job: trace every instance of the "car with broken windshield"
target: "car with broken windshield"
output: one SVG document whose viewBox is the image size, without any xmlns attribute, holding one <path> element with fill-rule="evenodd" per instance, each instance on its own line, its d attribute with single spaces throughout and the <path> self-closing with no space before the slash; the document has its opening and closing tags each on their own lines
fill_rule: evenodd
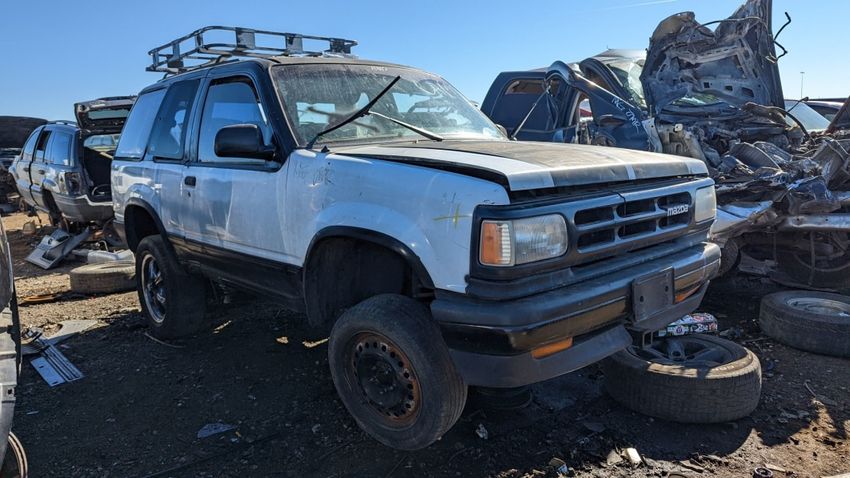
<svg viewBox="0 0 850 478">
<path fill-rule="evenodd" d="M 206 326 L 205 305 L 223 290 L 242 289 L 303 312 L 310 325 L 329 332 L 328 365 L 339 396 L 359 426 L 381 443 L 401 449 L 421 449 L 438 439 L 459 419 L 470 386 L 510 389 L 552 378 L 601 360 L 696 308 L 719 265 L 719 248 L 706 241 L 714 216 L 714 185 L 701 161 L 645 152 L 512 141 L 442 77 L 410 67 L 360 59 L 350 54 L 355 41 L 227 27 L 207 27 L 151 51 L 151 70 L 167 76 L 141 91 L 124 127 L 112 165 L 112 193 L 116 224 L 135 253 L 139 299 L 152 334 L 167 340 L 197 332 Z M 208 44 L 212 33 L 236 37 L 229 43 Z M 259 44 L 259 37 L 279 38 L 279 46 Z"/>
<path fill-rule="evenodd" d="M 723 272 L 745 263 L 747 271 L 771 274 L 784 283 L 835 290 L 850 288 L 850 178 L 847 174 L 850 142 L 803 102 L 785 100 L 777 64 L 784 52 L 772 31 L 772 1 L 749 0 L 728 18 L 706 24 L 697 21 L 693 12 L 685 12 L 663 19 L 651 36 L 648 50 L 610 50 L 572 65 L 557 61 L 548 68 L 501 73 L 493 83 L 481 110 L 520 140 L 593 144 L 673 154 L 702 160 L 717 183 L 718 219 L 712 231 L 712 240 L 723 247 Z M 580 107 L 584 103 L 592 119 L 582 120 Z"/>
<path fill-rule="evenodd" d="M 109 97 L 75 104 L 76 123 L 68 121 L 52 121 L 35 129 L 27 139 L 20 154 L 10 168 L 18 192 L 26 205 L 47 212 L 53 225 L 58 225 L 67 230 L 75 230 L 90 224 L 103 225 L 112 219 L 112 207 L 110 183 L 110 170 L 112 158 L 123 125 L 135 98 L 129 97 Z"/>
</svg>

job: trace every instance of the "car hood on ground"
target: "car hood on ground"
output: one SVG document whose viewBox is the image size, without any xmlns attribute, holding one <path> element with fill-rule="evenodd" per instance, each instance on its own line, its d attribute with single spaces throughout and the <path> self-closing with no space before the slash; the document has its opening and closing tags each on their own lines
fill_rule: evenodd
<svg viewBox="0 0 850 478">
<path fill-rule="evenodd" d="M 783 108 L 783 97 L 771 24 L 772 12 L 772 0 L 749 0 L 730 17 L 719 21 L 714 31 L 696 21 L 694 12 L 685 12 L 670 16 L 659 24 L 651 37 L 641 80 L 650 114 L 655 115 L 669 107 L 679 109 L 685 103 L 695 103 L 708 114 L 710 105 L 720 109 L 739 107 L 749 102 Z"/>
<path fill-rule="evenodd" d="M 334 154 L 396 161 L 458 172 L 498 182 L 514 191 L 556 187 L 589 185 L 645 179 L 657 179 L 684 176 L 708 175 L 706 167 L 702 161 L 682 157 L 631 150 L 572 144 L 489 140 L 491 141 L 446 141 L 441 142 L 394 145 L 339 147 L 333 149 Z"/>
<path fill-rule="evenodd" d="M 120 133 L 125 121 L 136 98 L 135 96 L 120 96 L 118 97 L 107 97 L 75 104 L 75 113 L 78 125 L 85 135 L 115 134 Z"/>
</svg>

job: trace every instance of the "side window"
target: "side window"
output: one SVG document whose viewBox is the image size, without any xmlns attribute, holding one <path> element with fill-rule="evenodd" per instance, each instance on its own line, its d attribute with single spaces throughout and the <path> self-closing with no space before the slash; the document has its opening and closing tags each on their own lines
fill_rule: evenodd
<svg viewBox="0 0 850 478">
<path fill-rule="evenodd" d="M 165 94 L 165 89 L 160 89 L 140 95 L 132 108 L 129 116 L 123 128 L 115 155 L 116 158 L 141 160 L 144 155 L 152 126 L 158 110 Z"/>
<path fill-rule="evenodd" d="M 208 90 L 203 108 L 199 139 L 199 161 L 204 162 L 219 162 L 253 164 L 262 163 L 263 160 L 247 158 L 223 158 L 216 155 L 214 149 L 215 136 L 222 127 L 237 124 L 256 124 L 262 131 L 267 144 L 270 138 L 270 132 L 265 113 L 259 100 L 254 87 L 249 79 L 242 77 L 238 77 L 212 83 Z"/>
<path fill-rule="evenodd" d="M 523 127 L 525 133 L 552 131 L 555 127 L 557 114 L 554 102 L 546 97 L 540 99 L 540 95 L 544 92 L 543 78 L 516 79 L 510 82 L 505 89 L 503 94 L 496 101 L 492 116 L 493 120 L 511 131 L 520 123 L 538 99 L 539 101 Z M 552 79 L 549 90 L 552 97 L 558 97 L 561 84 L 558 79 Z"/>
<path fill-rule="evenodd" d="M 21 160 L 27 162 L 32 162 L 35 145 L 40 135 L 42 128 L 38 128 L 30 135 L 25 144 L 22 150 L 21 155 Z"/>
<path fill-rule="evenodd" d="M 38 161 L 43 162 L 45 161 L 46 152 L 49 141 L 52 134 L 52 130 L 44 130 L 39 138 L 38 142 L 36 146 L 34 161 Z"/>
<path fill-rule="evenodd" d="M 148 150 L 154 157 L 175 160 L 182 160 L 183 156 L 186 133 L 186 126 L 200 80 L 189 80 L 172 84 L 166 94 L 161 106 L 151 133 Z"/>
<path fill-rule="evenodd" d="M 57 132 L 53 134 L 53 138 L 48 147 L 47 156 L 47 162 L 58 165 L 71 166 L 71 145 L 73 141 L 73 136 L 67 133 L 61 132 Z"/>
</svg>

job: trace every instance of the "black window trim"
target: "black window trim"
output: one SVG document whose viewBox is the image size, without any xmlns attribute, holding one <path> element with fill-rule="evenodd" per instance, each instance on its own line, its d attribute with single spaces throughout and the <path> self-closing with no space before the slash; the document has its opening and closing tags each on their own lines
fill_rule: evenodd
<svg viewBox="0 0 850 478">
<path fill-rule="evenodd" d="M 195 106 L 191 129 L 192 134 L 190 159 L 186 164 L 191 167 L 197 167 L 255 171 L 272 173 L 280 170 L 288 157 L 284 152 L 275 129 L 270 106 L 258 86 L 260 82 L 258 76 L 248 69 L 233 70 L 225 69 L 221 71 L 213 71 L 206 77 L 199 89 L 199 95 Z M 200 143 L 200 129 L 204 109 L 210 88 L 215 85 L 232 80 L 237 80 L 243 78 L 248 80 L 262 108 L 272 134 L 272 142 L 277 150 L 278 161 L 266 161 L 254 163 L 242 163 L 218 161 L 214 162 L 202 162 L 199 157 Z"/>
</svg>

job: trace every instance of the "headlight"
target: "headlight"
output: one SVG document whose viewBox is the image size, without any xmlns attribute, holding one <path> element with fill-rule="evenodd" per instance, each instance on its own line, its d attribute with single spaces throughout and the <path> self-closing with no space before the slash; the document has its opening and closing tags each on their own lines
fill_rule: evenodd
<svg viewBox="0 0 850 478">
<path fill-rule="evenodd" d="M 716 215 L 716 199 L 714 186 L 709 186 L 697 190 L 695 197 L 695 205 L 694 216 L 695 222 L 700 222 L 712 219 L 714 219 Z"/>
<path fill-rule="evenodd" d="M 556 214 L 512 220 L 486 220 L 482 221 L 479 252 L 479 260 L 481 264 L 492 266 L 510 266 L 528 263 L 561 256 L 567 251 L 567 227 L 563 216 Z"/>
</svg>

